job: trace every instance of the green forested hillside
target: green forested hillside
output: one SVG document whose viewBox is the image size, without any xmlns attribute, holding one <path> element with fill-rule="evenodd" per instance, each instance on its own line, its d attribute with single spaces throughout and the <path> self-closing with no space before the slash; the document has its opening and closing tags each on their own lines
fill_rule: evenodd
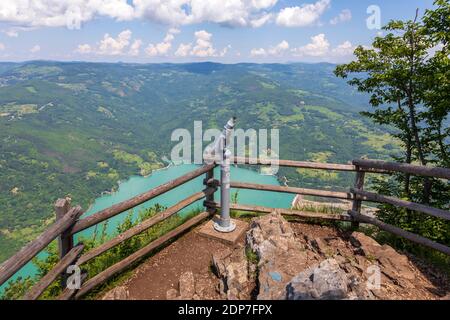
<svg viewBox="0 0 450 320">
<path fill-rule="evenodd" d="M 367 97 L 357 93 L 342 80 L 333 75 L 334 65 L 326 64 L 248 64 L 226 65 L 209 63 L 191 64 L 112 64 L 41 62 L 31 62 L 19 64 L 0 64 L 0 261 L 6 258 L 32 237 L 49 222 L 52 216 L 52 204 L 56 198 L 70 195 L 74 202 L 86 208 L 101 192 L 115 187 L 118 181 L 134 174 L 149 174 L 154 169 L 164 165 L 161 159 L 169 154 L 174 144 L 170 142 L 171 131 L 177 128 L 193 129 L 193 120 L 203 120 L 203 128 L 220 127 L 233 115 L 238 117 L 238 128 L 280 128 L 280 157 L 286 159 L 343 162 L 365 155 L 374 158 L 384 158 L 396 152 L 396 142 L 386 134 L 388 129 L 379 129 L 357 113 L 366 109 Z M 338 173 L 326 173 L 287 169 L 281 169 L 279 175 L 288 177 L 289 184 L 310 187 L 345 187 L 352 183 L 350 176 Z"/>
</svg>

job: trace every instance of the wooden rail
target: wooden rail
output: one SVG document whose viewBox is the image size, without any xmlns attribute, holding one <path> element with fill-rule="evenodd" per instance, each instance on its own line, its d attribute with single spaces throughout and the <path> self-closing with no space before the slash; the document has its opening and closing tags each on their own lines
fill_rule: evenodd
<svg viewBox="0 0 450 320">
<path fill-rule="evenodd" d="M 67 268 L 75 262 L 81 253 L 84 248 L 84 244 L 79 244 L 68 252 L 57 264 L 54 268 L 50 271 L 36 284 L 32 288 L 23 298 L 23 300 L 34 300 L 38 299 L 41 294 L 49 287 L 52 282 L 56 280 L 59 275 L 65 272 Z"/>
<path fill-rule="evenodd" d="M 404 230 L 400 228 L 387 224 L 377 219 L 364 215 L 363 215 L 349 209 L 349 213 L 352 217 L 361 222 L 371 224 L 383 230 L 393 234 L 407 239 L 411 241 L 428 247 L 439 251 L 447 255 L 450 255 L 450 248 L 444 245 L 440 244 L 421 236 L 412 233 Z"/>
<path fill-rule="evenodd" d="M 230 204 L 230 208 L 233 210 L 248 212 L 265 213 L 271 213 L 276 211 L 283 215 L 288 216 L 294 216 L 303 219 L 319 219 L 335 221 L 353 221 L 352 217 L 346 213 L 338 214 L 331 214 L 296 210 L 280 208 L 275 208 L 260 206 L 250 205 L 234 204 Z M 208 207 L 212 207 L 216 209 L 220 209 L 220 204 L 215 202 L 206 203 L 204 204 Z"/>
<path fill-rule="evenodd" d="M 80 298 L 97 286 L 127 268 L 159 247 L 180 235 L 214 214 L 221 206 L 214 201 L 214 194 L 220 184 L 214 178 L 213 171 L 216 164 L 204 165 L 204 166 L 137 196 L 79 220 L 83 212 L 81 207 L 70 208 L 70 203 L 65 199 L 58 200 L 55 207 L 57 220 L 35 240 L 31 242 L 15 255 L 0 265 L 0 285 L 6 281 L 52 241 L 58 239 L 60 262 L 25 294 L 24 299 L 36 299 L 61 275 L 63 285 L 65 270 L 71 264 L 82 265 L 119 244 L 145 231 L 199 200 L 203 199 L 207 212 L 201 213 L 88 280 L 85 273 L 81 274 L 83 284 L 79 290 L 64 289 L 59 299 Z M 254 205 L 231 204 L 231 209 L 250 212 L 267 213 L 277 211 L 284 215 L 298 217 L 302 219 L 314 219 L 348 221 L 357 226 L 359 222 L 372 224 L 383 230 L 450 255 L 450 249 L 446 246 L 361 214 L 362 201 L 369 201 L 385 203 L 425 213 L 435 217 L 450 220 L 450 212 L 420 204 L 373 193 L 363 190 L 365 173 L 384 173 L 398 172 L 449 179 L 450 173 L 449 168 L 435 168 L 360 159 L 350 164 L 330 164 L 284 160 L 279 160 L 277 165 L 289 167 L 323 170 L 332 170 L 357 173 L 354 185 L 348 192 L 343 192 L 237 182 L 232 182 L 230 187 L 235 188 L 295 194 L 348 200 L 352 200 L 352 209 L 347 213 L 331 214 L 279 208 L 272 208 Z M 201 175 L 205 175 L 204 181 L 205 189 L 186 198 L 165 210 L 133 227 L 88 252 L 81 254 L 84 248 L 82 244 L 74 246 L 73 235 L 141 204 L 175 188 Z M 236 163 L 267 165 L 271 163 L 266 160 L 235 158 Z"/>
<path fill-rule="evenodd" d="M 389 204 L 399 207 L 406 208 L 411 210 L 420 212 L 428 214 L 435 217 L 450 220 L 450 212 L 445 210 L 440 209 L 416 203 L 382 195 L 361 190 L 355 189 L 351 189 L 354 193 L 361 197 L 365 200 L 370 201 Z"/>
<path fill-rule="evenodd" d="M 132 264 L 147 255 L 155 249 L 162 245 L 166 242 L 180 235 L 210 216 L 210 212 L 203 212 L 171 231 L 132 254 L 126 258 L 103 271 L 86 282 L 82 286 L 76 294 L 75 298 L 80 298 L 98 285 L 102 283 L 114 275 L 124 270 Z"/>
<path fill-rule="evenodd" d="M 446 168 L 432 167 L 413 165 L 404 163 L 398 163 L 376 160 L 358 159 L 351 162 L 355 165 L 361 167 L 362 170 L 369 168 L 391 172 L 399 172 L 431 177 L 447 179 L 450 179 L 450 169 Z"/>
<path fill-rule="evenodd" d="M 203 191 L 195 194 L 181 201 L 175 205 L 160 213 L 153 217 L 148 219 L 124 232 L 112 239 L 97 247 L 80 257 L 77 263 L 79 266 L 98 256 L 106 251 L 131 238 L 147 230 L 158 223 L 163 221 L 177 213 L 181 210 L 199 200 L 203 199 L 208 195 L 212 194 L 217 190 L 214 188 L 208 188 Z"/>
<path fill-rule="evenodd" d="M 353 199 L 353 195 L 351 193 L 341 192 L 322 190 L 310 189 L 290 187 L 271 185 L 256 184 L 252 183 L 235 182 L 231 182 L 231 188 L 247 189 L 265 191 L 266 191 L 295 194 L 323 197 L 349 200 Z"/>
<path fill-rule="evenodd" d="M 330 163 L 308 162 L 304 161 L 282 160 L 259 159 L 253 158 L 234 157 L 233 163 L 238 164 L 261 165 L 269 165 L 273 163 L 278 165 L 282 167 L 288 167 L 309 169 L 322 170 L 336 171 L 353 172 L 361 170 L 361 171 L 375 173 L 389 173 L 389 171 L 380 169 L 368 168 L 358 168 L 358 166 L 353 164 L 340 164 Z"/>
<path fill-rule="evenodd" d="M 81 207 L 77 206 L 69 211 L 64 217 L 53 224 L 37 238 L 28 244 L 15 255 L 0 265 L 0 286 L 41 251 L 52 241 L 71 226 L 72 226 L 75 220 L 83 213 Z"/>
<path fill-rule="evenodd" d="M 213 169 L 217 165 L 214 164 L 210 165 L 206 165 L 195 170 L 174 180 L 172 180 L 149 191 L 100 211 L 85 218 L 77 222 L 72 228 L 71 233 L 74 234 L 86 229 L 112 217 L 137 206 L 171 190 Z"/>
</svg>

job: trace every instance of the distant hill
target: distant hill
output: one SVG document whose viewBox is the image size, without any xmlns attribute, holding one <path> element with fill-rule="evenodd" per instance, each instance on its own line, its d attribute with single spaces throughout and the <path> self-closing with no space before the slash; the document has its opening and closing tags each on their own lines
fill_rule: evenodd
<svg viewBox="0 0 450 320">
<path fill-rule="evenodd" d="M 35 61 L 22 63 L 0 63 L 0 260 L 5 258 L 36 234 L 52 214 L 52 204 L 56 198 L 70 194 L 75 202 L 87 207 L 102 191 L 114 188 L 119 180 L 134 174 L 147 174 L 162 164 L 162 156 L 168 156 L 171 149 L 170 134 L 176 128 L 193 129 L 193 120 L 202 120 L 205 128 L 220 127 L 233 115 L 237 116 L 239 128 L 280 128 L 281 158 L 286 159 L 343 162 L 365 155 L 374 158 L 383 158 L 397 151 L 396 143 L 389 138 L 386 130 L 376 127 L 357 113 L 367 108 L 367 98 L 333 75 L 334 64 L 240 64 L 228 65 L 213 63 L 165 64 L 118 64 L 73 62 L 69 63 Z M 329 186 L 348 186 L 352 178 L 346 174 L 297 171 L 290 169 L 282 169 L 279 176 L 286 176 L 291 184 L 310 187 Z"/>
</svg>

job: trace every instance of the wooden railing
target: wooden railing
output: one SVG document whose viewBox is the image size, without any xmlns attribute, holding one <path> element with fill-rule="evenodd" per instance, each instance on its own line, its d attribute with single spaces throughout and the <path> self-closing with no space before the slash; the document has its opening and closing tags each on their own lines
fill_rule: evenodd
<svg viewBox="0 0 450 320">
<path fill-rule="evenodd" d="M 60 260 L 53 269 L 38 281 L 25 295 L 23 299 L 37 299 L 49 285 L 59 278 L 65 285 L 65 273 L 68 266 L 73 265 L 81 266 L 121 243 L 145 231 L 172 216 L 188 206 L 204 198 L 205 211 L 199 214 L 110 267 L 89 279 L 86 274 L 82 274 L 82 286 L 78 289 L 65 289 L 58 299 L 78 299 L 100 284 L 121 272 L 140 259 L 159 247 L 215 214 L 220 205 L 214 201 L 214 195 L 220 185 L 219 181 L 215 180 L 213 171 L 217 164 L 203 166 L 180 177 L 130 199 L 80 219 L 84 211 L 79 206 L 71 208 L 68 200 L 60 199 L 55 203 L 56 222 L 52 225 L 37 238 L 0 266 L 0 285 L 4 283 L 20 269 L 54 240 L 58 240 Z M 356 227 L 360 222 L 374 225 L 381 229 L 450 255 L 450 248 L 420 236 L 382 222 L 374 218 L 361 214 L 361 205 L 363 201 L 385 203 L 431 215 L 443 219 L 450 220 L 450 212 L 448 211 L 369 192 L 363 190 L 365 174 L 370 173 L 388 174 L 392 172 L 398 172 L 446 179 L 450 179 L 450 169 L 418 166 L 380 161 L 359 159 L 350 164 L 336 164 L 279 160 L 278 166 L 322 170 L 356 172 L 354 187 L 347 192 L 299 188 L 238 182 L 232 182 L 230 187 L 271 192 L 278 192 L 347 200 L 352 201 L 352 209 L 346 213 L 332 214 L 277 208 L 237 204 L 230 204 L 233 210 L 263 213 L 270 213 L 276 210 L 282 214 L 305 219 L 338 220 L 350 222 Z M 74 235 L 163 194 L 202 175 L 206 175 L 203 181 L 205 188 L 124 232 L 87 252 L 83 253 L 84 245 L 80 243 L 74 246 Z M 254 165 L 268 165 L 264 160 L 235 158 L 234 163 Z"/>
</svg>

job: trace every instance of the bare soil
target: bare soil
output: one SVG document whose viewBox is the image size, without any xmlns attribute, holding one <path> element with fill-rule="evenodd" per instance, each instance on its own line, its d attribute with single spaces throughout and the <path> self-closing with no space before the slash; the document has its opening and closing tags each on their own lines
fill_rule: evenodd
<svg viewBox="0 0 450 320">
<path fill-rule="evenodd" d="M 138 267 L 130 278 L 126 280 L 123 285 L 129 293 L 129 299 L 146 300 L 157 300 L 166 299 L 166 294 L 169 289 L 178 289 L 178 282 L 181 275 L 185 272 L 189 271 L 193 272 L 197 284 L 201 282 L 201 286 L 208 289 L 202 293 L 202 298 L 207 299 L 221 299 L 218 290 L 219 281 L 212 271 L 211 267 L 212 255 L 219 252 L 232 249 L 234 245 L 231 245 L 199 235 L 196 229 L 184 235 L 168 246 L 150 258 Z M 237 243 L 244 244 L 244 236 Z"/>
</svg>

